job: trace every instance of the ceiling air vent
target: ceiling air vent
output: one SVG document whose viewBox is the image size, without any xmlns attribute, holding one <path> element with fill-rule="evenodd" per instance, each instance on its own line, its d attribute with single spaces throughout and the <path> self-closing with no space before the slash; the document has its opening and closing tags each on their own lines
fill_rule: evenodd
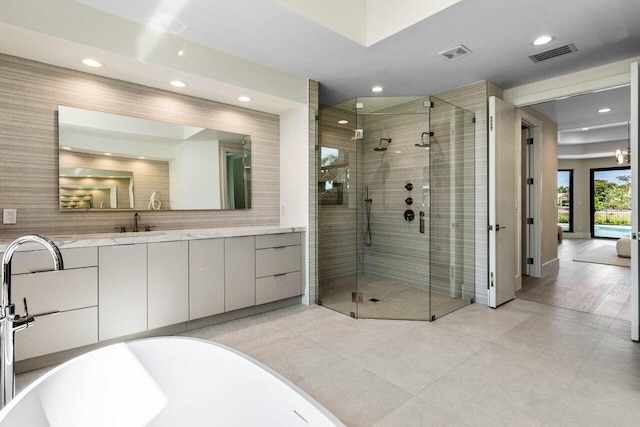
<svg viewBox="0 0 640 427">
<path fill-rule="evenodd" d="M 535 63 L 536 63 L 567 54 L 578 51 L 578 50 L 573 43 L 567 45 L 556 48 L 537 54 L 529 56 L 530 59 Z"/>
<path fill-rule="evenodd" d="M 447 60 L 452 61 L 471 54 L 474 53 L 469 49 L 461 44 L 446 50 L 437 53 Z"/>
</svg>

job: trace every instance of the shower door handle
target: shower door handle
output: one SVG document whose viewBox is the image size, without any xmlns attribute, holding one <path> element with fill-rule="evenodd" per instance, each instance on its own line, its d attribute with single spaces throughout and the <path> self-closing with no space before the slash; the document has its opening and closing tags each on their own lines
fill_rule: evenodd
<svg viewBox="0 0 640 427">
<path fill-rule="evenodd" d="M 425 233 L 425 213 L 422 211 L 420 211 L 419 216 L 420 217 L 419 224 L 419 232 L 423 234 Z"/>
</svg>

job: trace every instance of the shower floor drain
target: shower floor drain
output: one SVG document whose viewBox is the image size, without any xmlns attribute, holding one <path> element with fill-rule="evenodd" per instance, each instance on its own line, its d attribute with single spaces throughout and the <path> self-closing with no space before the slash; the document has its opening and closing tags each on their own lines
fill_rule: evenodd
<svg viewBox="0 0 640 427">
<path fill-rule="evenodd" d="M 368 300 L 375 303 L 381 300 L 375 298 L 371 298 L 371 299 Z"/>
</svg>

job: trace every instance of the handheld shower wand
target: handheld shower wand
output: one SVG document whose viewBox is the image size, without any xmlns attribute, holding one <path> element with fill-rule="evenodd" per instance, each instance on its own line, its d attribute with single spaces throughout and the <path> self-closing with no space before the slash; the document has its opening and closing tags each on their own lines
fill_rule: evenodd
<svg viewBox="0 0 640 427">
<path fill-rule="evenodd" d="M 363 242 L 365 246 L 371 246 L 372 242 L 370 224 L 370 219 L 372 202 L 373 200 L 369 198 L 368 189 L 368 185 L 365 185 L 363 192 L 365 197 L 364 201 L 365 203 L 365 209 L 366 227 Z"/>
</svg>

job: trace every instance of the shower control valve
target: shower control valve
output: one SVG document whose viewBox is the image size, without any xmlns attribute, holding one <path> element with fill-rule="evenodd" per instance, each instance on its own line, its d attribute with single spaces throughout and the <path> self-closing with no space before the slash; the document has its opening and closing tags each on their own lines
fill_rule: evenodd
<svg viewBox="0 0 640 427">
<path fill-rule="evenodd" d="M 413 204 L 413 200 L 412 197 L 408 197 L 405 199 L 405 203 L 408 205 L 412 205 Z"/>
<path fill-rule="evenodd" d="M 411 191 L 413 188 L 413 184 L 411 183 L 407 183 L 405 186 L 405 188 L 409 191 Z"/>
<path fill-rule="evenodd" d="M 408 209 L 404 211 L 404 217 L 406 221 L 413 221 L 415 218 L 415 214 L 413 210 L 409 209 Z"/>
</svg>

